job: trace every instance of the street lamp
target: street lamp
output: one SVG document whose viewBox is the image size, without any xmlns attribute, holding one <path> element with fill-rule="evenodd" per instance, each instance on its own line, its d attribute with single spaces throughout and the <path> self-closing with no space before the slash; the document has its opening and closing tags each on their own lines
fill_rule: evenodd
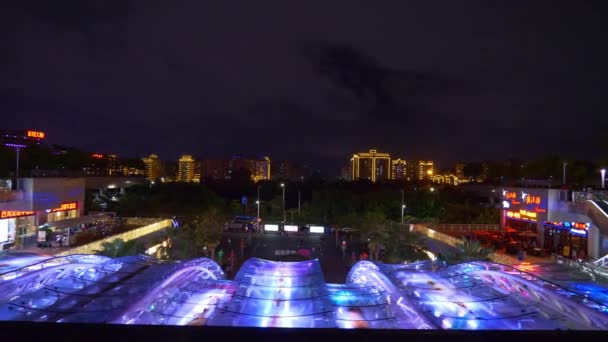
<svg viewBox="0 0 608 342">
<path fill-rule="evenodd" d="M 257 218 L 259 222 L 259 209 L 260 197 L 260 193 L 261 185 L 258 185 L 257 188 L 257 199 L 256 203 L 258 206 L 258 211 Z"/>
<path fill-rule="evenodd" d="M 600 170 L 601 176 L 601 188 L 604 189 L 605 187 L 606 169 L 602 169 Z"/>
<path fill-rule="evenodd" d="M 283 218 L 283 222 L 287 221 L 286 220 L 285 203 L 285 185 L 286 184 L 282 183 L 280 185 L 282 188 L 282 200 Z"/>
<path fill-rule="evenodd" d="M 403 225 L 404 221 L 404 211 L 405 207 L 404 200 L 404 190 L 401 190 L 401 222 Z"/>
</svg>

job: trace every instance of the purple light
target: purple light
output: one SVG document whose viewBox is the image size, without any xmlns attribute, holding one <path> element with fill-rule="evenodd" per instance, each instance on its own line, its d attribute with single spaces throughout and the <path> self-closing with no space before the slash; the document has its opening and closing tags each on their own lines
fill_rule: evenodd
<svg viewBox="0 0 608 342">
<path fill-rule="evenodd" d="M 26 145 L 18 144 L 9 143 L 5 143 L 5 146 L 9 147 L 20 148 L 26 148 Z"/>
</svg>

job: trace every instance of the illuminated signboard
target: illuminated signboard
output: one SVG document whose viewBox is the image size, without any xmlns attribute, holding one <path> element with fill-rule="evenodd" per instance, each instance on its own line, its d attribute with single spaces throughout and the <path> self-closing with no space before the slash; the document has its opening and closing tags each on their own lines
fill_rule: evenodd
<svg viewBox="0 0 608 342">
<path fill-rule="evenodd" d="M 275 224 L 265 224 L 264 226 L 264 230 L 267 231 L 278 232 L 279 230 L 279 225 Z"/>
<path fill-rule="evenodd" d="M 27 133 L 27 137 L 39 139 L 44 139 L 45 137 L 45 133 L 40 131 L 36 131 L 28 130 Z"/>
<path fill-rule="evenodd" d="M 298 226 L 296 225 L 285 225 L 284 227 L 284 231 L 287 232 L 298 232 Z"/>
<path fill-rule="evenodd" d="M 518 210 L 520 211 L 512 211 L 510 210 L 506 211 L 506 216 L 510 218 L 527 220 L 532 221 L 536 221 L 538 216 L 536 212 L 529 211 L 522 209 Z"/>
<path fill-rule="evenodd" d="M 324 233 L 325 230 L 323 226 L 310 226 L 309 230 L 311 234 L 312 233 L 320 233 L 320 234 Z"/>
<path fill-rule="evenodd" d="M 50 212 L 57 212 L 61 211 L 74 210 L 78 208 L 78 203 L 76 202 L 71 202 L 69 203 L 65 203 L 61 204 L 61 206 L 57 208 L 51 209 Z"/>
<path fill-rule="evenodd" d="M 105 156 L 103 154 L 95 153 L 96 154 L 92 154 L 91 157 L 97 159 L 101 159 Z"/>
<path fill-rule="evenodd" d="M 530 221 L 537 221 L 546 217 L 547 209 L 547 200 L 544 195 L 539 195 L 539 191 L 529 190 L 536 193 L 529 193 L 525 190 L 516 191 L 508 190 L 503 190 L 502 193 L 503 197 L 502 208 L 505 209 L 505 214 L 507 218 L 520 219 Z"/>
<path fill-rule="evenodd" d="M 586 236 L 590 227 L 590 223 L 578 222 L 569 222 L 551 221 L 547 221 L 543 224 L 556 227 L 562 229 L 569 230 L 570 233 L 576 235 L 581 235 Z"/>
<path fill-rule="evenodd" d="M 35 212 L 33 211 L 0 211 L 0 219 L 10 218 L 14 218 L 26 216 L 31 216 L 35 214 Z"/>
</svg>

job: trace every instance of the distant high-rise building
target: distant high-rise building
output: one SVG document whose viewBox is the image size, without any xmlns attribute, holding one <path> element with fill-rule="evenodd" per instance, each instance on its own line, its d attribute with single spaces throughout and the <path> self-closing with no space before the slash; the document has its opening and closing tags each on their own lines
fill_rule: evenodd
<svg viewBox="0 0 608 342">
<path fill-rule="evenodd" d="M 182 155 L 178 161 L 179 165 L 178 166 L 178 170 L 177 181 L 182 182 L 194 182 L 195 170 L 196 167 L 194 158 L 190 155 Z"/>
<path fill-rule="evenodd" d="M 434 173 L 434 168 L 433 170 L 434 165 L 433 161 L 419 161 L 418 164 L 419 168 L 418 173 L 418 180 L 432 180 Z"/>
<path fill-rule="evenodd" d="M 463 179 L 465 178 L 464 173 L 464 169 L 466 165 L 465 163 L 460 162 L 455 164 L 455 173 L 457 178 L 458 176 L 458 179 Z"/>
<path fill-rule="evenodd" d="M 340 179 L 348 181 L 351 181 L 352 179 L 352 174 L 351 169 L 349 164 L 348 166 L 341 167 L 340 174 Z"/>
<path fill-rule="evenodd" d="M 276 161 L 272 162 L 271 167 L 271 173 L 273 179 L 283 179 L 288 180 L 297 181 L 301 180 L 305 178 L 309 178 L 312 174 L 311 170 L 308 166 L 298 163 L 290 161 L 283 160 L 281 161 Z"/>
<path fill-rule="evenodd" d="M 90 155 L 90 161 L 87 166 L 84 167 L 83 170 L 84 175 L 89 176 L 122 176 L 122 171 L 118 163 L 117 156 L 113 154 L 107 154 L 95 153 Z"/>
<path fill-rule="evenodd" d="M 391 178 L 395 180 L 407 180 L 407 164 L 406 160 L 400 159 L 393 159 L 391 165 Z"/>
<path fill-rule="evenodd" d="M 230 160 L 226 159 L 204 159 L 201 163 L 201 180 L 221 181 L 226 180 L 230 178 Z"/>
<path fill-rule="evenodd" d="M 373 182 L 382 181 L 391 179 L 391 159 L 390 154 L 379 152 L 373 149 L 368 152 L 355 153 L 352 158 L 350 167 L 352 180 L 367 179 Z"/>
<path fill-rule="evenodd" d="M 142 158 L 142 160 L 145 165 L 145 173 L 147 181 L 154 181 L 160 178 L 162 174 L 162 163 L 156 154 L 152 154 L 146 158 Z M 123 166 L 123 175 L 125 170 Z"/>
<path fill-rule="evenodd" d="M 27 130 L 23 131 L 11 130 L 2 130 L 0 133 L 0 144 L 5 146 L 15 148 L 24 148 L 32 146 L 44 144 L 43 143 L 46 136 L 45 132 L 39 131 Z"/>
<path fill-rule="evenodd" d="M 240 171 L 247 171 L 250 175 L 251 179 L 255 182 L 262 180 L 270 180 L 271 174 L 271 163 L 270 158 L 266 156 L 257 158 L 255 157 L 245 157 L 238 155 L 233 157 L 230 161 L 230 174 Z"/>
<path fill-rule="evenodd" d="M 419 174 L 419 168 L 418 161 L 416 160 L 407 160 L 406 165 L 406 179 L 409 181 L 414 181 L 418 180 Z"/>
</svg>

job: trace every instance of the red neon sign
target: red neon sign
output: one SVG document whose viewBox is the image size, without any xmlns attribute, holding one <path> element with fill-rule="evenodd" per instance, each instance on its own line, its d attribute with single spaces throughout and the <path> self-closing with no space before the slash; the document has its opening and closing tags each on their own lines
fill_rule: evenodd
<svg viewBox="0 0 608 342">
<path fill-rule="evenodd" d="M 103 154 L 95 153 L 97 154 L 92 154 L 91 157 L 94 158 L 98 159 L 102 159 L 104 156 Z"/>
<path fill-rule="evenodd" d="M 70 203 L 65 203 L 61 204 L 61 206 L 57 208 L 51 209 L 51 212 L 57 212 L 61 211 L 74 210 L 78 208 L 78 203 L 76 202 L 68 202 Z"/>
<path fill-rule="evenodd" d="M 10 218 L 14 218 L 26 216 L 31 216 L 35 214 L 35 212 L 33 211 L 0 211 L 0 219 Z"/>
<path fill-rule="evenodd" d="M 40 131 L 36 131 L 28 130 L 27 133 L 27 137 L 29 137 L 39 139 L 44 139 L 45 137 L 45 133 Z"/>
</svg>

